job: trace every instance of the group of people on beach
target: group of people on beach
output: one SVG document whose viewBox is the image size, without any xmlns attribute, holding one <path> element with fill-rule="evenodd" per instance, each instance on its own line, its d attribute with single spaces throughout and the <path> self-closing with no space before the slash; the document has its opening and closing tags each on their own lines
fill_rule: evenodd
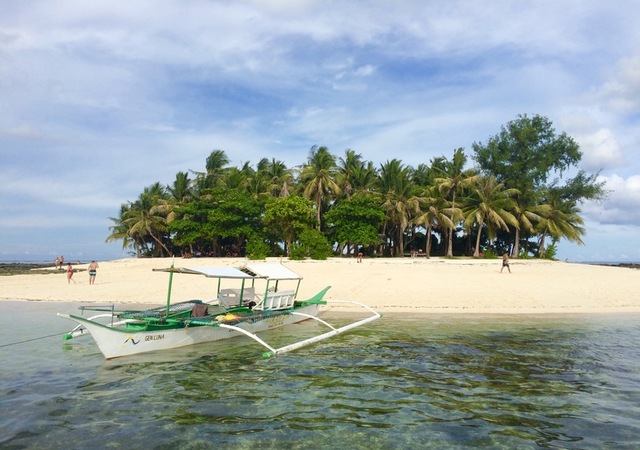
<svg viewBox="0 0 640 450">
<path fill-rule="evenodd" d="M 89 279 L 89 284 L 91 285 L 95 284 L 95 279 L 97 274 L 97 270 L 99 267 L 98 263 L 94 260 L 92 260 L 88 267 Z M 73 274 L 76 272 L 71 263 L 68 263 L 66 271 L 67 279 L 69 285 L 72 281 L 76 283 L 73 279 Z M 56 257 L 56 261 L 58 260 Z"/>
<path fill-rule="evenodd" d="M 89 284 L 91 285 L 95 284 L 95 280 L 99 266 L 95 260 L 92 260 L 88 267 L 89 277 Z M 72 264 L 68 263 L 66 272 L 68 284 L 69 284 L 73 281 L 75 285 L 75 280 L 73 280 L 73 274 L 75 273 L 75 269 L 73 269 Z M 508 256 L 509 255 L 505 252 L 502 257 L 502 266 L 500 272 L 506 267 L 510 274 L 511 273 Z M 61 268 L 64 261 L 64 256 L 59 256 L 55 260 L 56 269 Z M 357 256 L 357 261 L 358 263 L 362 262 L 363 255 L 360 251 Z"/>
</svg>

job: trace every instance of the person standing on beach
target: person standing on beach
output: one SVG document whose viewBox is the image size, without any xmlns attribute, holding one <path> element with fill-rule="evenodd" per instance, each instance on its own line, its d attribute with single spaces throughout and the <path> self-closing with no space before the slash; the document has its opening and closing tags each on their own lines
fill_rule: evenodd
<svg viewBox="0 0 640 450">
<path fill-rule="evenodd" d="M 73 278 L 74 270 L 71 264 L 72 263 L 68 263 L 67 269 L 66 274 L 67 272 L 67 277 L 68 283 L 69 285 L 71 281 L 73 281 L 75 285 L 75 280 L 71 279 Z"/>
<path fill-rule="evenodd" d="M 500 271 L 502 274 L 502 270 L 506 267 L 508 269 L 509 273 L 511 273 L 509 263 L 508 254 L 505 252 L 502 257 L 502 266 Z"/>
<path fill-rule="evenodd" d="M 89 284 L 91 285 L 95 284 L 95 279 L 97 271 L 99 267 L 99 266 L 95 260 L 92 260 L 88 268 L 90 280 L 89 278 Z"/>
</svg>

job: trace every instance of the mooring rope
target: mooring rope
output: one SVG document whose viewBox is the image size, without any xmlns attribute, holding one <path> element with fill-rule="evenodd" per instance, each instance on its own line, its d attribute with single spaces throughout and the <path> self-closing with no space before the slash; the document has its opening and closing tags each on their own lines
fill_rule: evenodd
<svg viewBox="0 0 640 450">
<path fill-rule="evenodd" d="M 10 346 L 29 342 L 48 338 L 63 335 L 67 333 L 65 332 L 60 332 L 62 333 L 57 333 L 49 335 L 33 338 L 15 342 L 5 344 L 1 344 L 0 347 L 1 348 Z"/>
</svg>

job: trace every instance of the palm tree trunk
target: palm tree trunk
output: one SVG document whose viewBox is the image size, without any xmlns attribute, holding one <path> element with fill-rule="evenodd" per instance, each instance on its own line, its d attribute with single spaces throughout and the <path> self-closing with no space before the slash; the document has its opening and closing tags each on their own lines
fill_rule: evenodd
<svg viewBox="0 0 640 450">
<path fill-rule="evenodd" d="M 147 229 L 147 230 L 154 241 L 156 241 L 161 247 L 163 249 L 166 251 L 167 256 L 171 256 L 171 252 L 169 250 L 161 240 L 154 235 L 152 231 L 148 228 Z"/>
<path fill-rule="evenodd" d="M 473 257 L 477 258 L 481 255 L 479 255 L 480 245 L 481 234 L 483 227 L 483 223 L 481 222 L 478 227 L 478 233 L 477 235 L 475 248 L 474 252 Z"/>
<path fill-rule="evenodd" d="M 317 215 L 317 230 L 321 232 L 321 194 L 319 189 L 316 195 Z"/>
<path fill-rule="evenodd" d="M 453 258 L 453 228 L 449 230 L 447 252 L 446 256 L 449 258 Z M 453 192 L 452 207 L 451 220 L 455 227 L 454 215 L 455 207 L 455 191 Z"/>
<path fill-rule="evenodd" d="M 425 254 L 426 258 L 430 258 L 431 242 L 431 230 L 432 228 L 430 224 L 429 224 L 427 228 L 427 232 L 425 250 Z"/>
<path fill-rule="evenodd" d="M 513 249 L 511 257 L 513 258 L 517 258 L 520 252 L 519 244 L 520 238 L 520 232 L 518 228 L 516 228 L 515 231 L 515 240 Z"/>
<path fill-rule="evenodd" d="M 541 235 L 539 240 L 538 249 L 538 257 L 542 257 L 544 250 L 544 246 L 546 234 L 546 229 Z"/>
</svg>

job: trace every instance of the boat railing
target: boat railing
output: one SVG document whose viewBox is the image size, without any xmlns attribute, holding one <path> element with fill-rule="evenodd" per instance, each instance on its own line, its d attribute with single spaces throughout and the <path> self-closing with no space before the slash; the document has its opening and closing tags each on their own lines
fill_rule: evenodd
<svg viewBox="0 0 640 450">
<path fill-rule="evenodd" d="M 282 290 L 284 291 L 272 292 L 268 292 L 266 298 L 261 300 L 254 306 L 253 310 L 279 310 L 292 308 L 294 306 L 295 296 L 295 290 Z"/>
</svg>

